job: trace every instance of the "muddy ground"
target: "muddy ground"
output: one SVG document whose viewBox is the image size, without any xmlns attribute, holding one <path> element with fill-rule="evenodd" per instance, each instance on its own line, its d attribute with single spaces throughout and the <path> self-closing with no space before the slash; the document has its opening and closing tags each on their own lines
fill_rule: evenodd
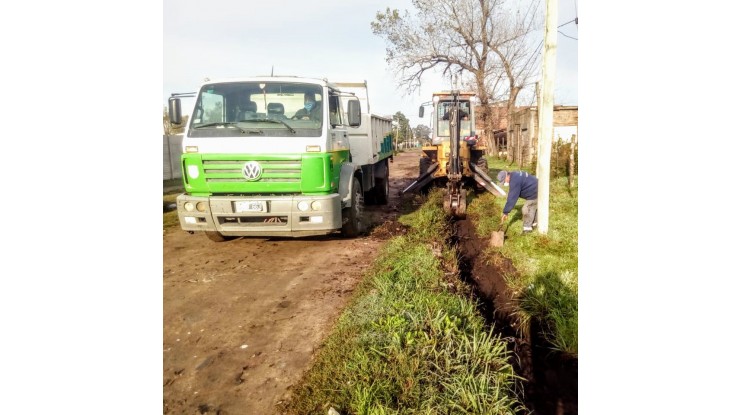
<svg viewBox="0 0 740 415">
<path fill-rule="evenodd" d="M 417 175 L 419 151 L 409 151 L 396 155 L 390 169 L 390 200 L 387 206 L 369 206 L 371 229 L 368 235 L 353 239 L 332 236 L 298 239 L 276 238 L 242 238 L 216 244 L 200 234 L 190 235 L 177 227 L 165 229 L 163 240 L 163 414 L 276 414 L 275 405 L 288 397 L 289 389 L 310 365 L 314 354 L 330 330 L 363 274 L 374 261 L 379 247 L 389 238 L 404 231 L 395 221 L 402 212 L 398 191 L 410 184 Z M 520 373 L 528 379 L 524 399 L 535 414 L 577 414 L 577 361 L 575 368 L 541 356 L 537 339 L 519 339 L 514 343 Z M 508 300 L 495 300 L 507 296 L 500 271 L 476 259 L 484 241 L 475 238 L 469 225 L 458 223 L 455 243 L 460 247 L 463 279 L 476 286 L 482 300 L 482 310 L 493 324 L 496 316 L 507 315 L 506 311 L 494 312 L 495 306 L 504 307 Z M 497 322 L 497 327 L 515 337 L 516 332 Z"/>
</svg>

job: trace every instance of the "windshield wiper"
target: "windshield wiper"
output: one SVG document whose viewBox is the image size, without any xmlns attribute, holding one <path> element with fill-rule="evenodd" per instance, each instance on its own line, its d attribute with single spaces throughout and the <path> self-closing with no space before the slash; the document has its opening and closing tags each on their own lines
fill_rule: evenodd
<svg viewBox="0 0 740 415">
<path fill-rule="evenodd" d="M 265 122 L 278 123 L 282 124 L 288 128 L 291 132 L 295 134 L 296 130 L 289 125 L 289 124 L 282 120 L 277 119 L 265 118 L 261 118 L 257 119 L 253 119 L 243 120 L 240 122 Z"/>
<path fill-rule="evenodd" d="M 204 125 L 200 125 L 193 127 L 196 129 L 208 127 L 219 126 L 231 126 L 236 128 L 240 130 L 241 132 L 247 134 L 245 133 L 249 132 L 238 126 L 236 122 L 211 122 L 213 123 L 202 124 Z"/>
</svg>

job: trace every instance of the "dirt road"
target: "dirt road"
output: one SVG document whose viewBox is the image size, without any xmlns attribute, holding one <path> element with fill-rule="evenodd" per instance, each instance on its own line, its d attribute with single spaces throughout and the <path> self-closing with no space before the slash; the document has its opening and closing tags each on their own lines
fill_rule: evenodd
<svg viewBox="0 0 740 415">
<path fill-rule="evenodd" d="M 275 414 L 274 406 L 284 397 L 289 386 L 297 381 L 310 364 L 314 351 L 319 347 L 383 242 L 382 231 L 354 239 L 345 239 L 338 236 L 301 239 L 238 239 L 221 243 L 212 242 L 203 235 L 191 235 L 177 228 L 166 228 L 163 239 L 163 315 L 163 414 Z M 391 166 L 390 179 L 391 194 L 388 206 L 367 207 L 375 230 L 396 219 L 399 213 L 398 191 L 417 177 L 419 150 L 397 154 Z"/>
</svg>

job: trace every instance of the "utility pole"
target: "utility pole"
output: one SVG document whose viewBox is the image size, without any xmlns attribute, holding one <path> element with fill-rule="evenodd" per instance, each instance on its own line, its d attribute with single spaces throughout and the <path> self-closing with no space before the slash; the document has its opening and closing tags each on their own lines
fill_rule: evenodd
<svg viewBox="0 0 740 415">
<path fill-rule="evenodd" d="M 543 121 L 542 117 L 543 113 L 542 108 L 543 108 L 542 97 L 542 86 L 541 82 L 536 82 L 535 90 L 536 94 L 537 116 L 537 145 L 538 143 L 537 152 L 537 163 L 535 175 L 538 177 L 542 177 L 542 173 L 540 170 L 541 163 L 540 162 L 540 136 L 541 126 L 543 125 Z"/>
<path fill-rule="evenodd" d="M 552 142 L 554 83 L 556 64 L 557 32 L 557 22 L 558 0 L 546 0 L 545 37 L 543 55 L 543 76 L 540 107 L 538 119 L 541 123 L 538 128 L 538 137 L 539 147 L 537 171 L 538 175 L 538 202 L 537 211 L 538 233 L 547 235 L 549 226 L 550 163 Z"/>
</svg>

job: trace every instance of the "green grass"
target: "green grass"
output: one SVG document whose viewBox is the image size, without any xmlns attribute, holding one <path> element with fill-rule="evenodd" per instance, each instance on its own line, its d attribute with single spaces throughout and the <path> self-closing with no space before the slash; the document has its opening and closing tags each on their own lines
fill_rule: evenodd
<svg viewBox="0 0 740 415">
<path fill-rule="evenodd" d="M 400 221 L 412 227 L 408 234 L 394 238 L 386 244 L 370 271 L 361 283 L 317 357 L 313 365 L 293 392 L 293 399 L 285 404 L 283 411 L 294 414 L 325 414 L 331 406 L 343 414 L 512 414 L 524 410 L 515 393 L 520 381 L 508 362 L 509 354 L 504 341 L 485 325 L 468 290 L 456 275 L 455 253 L 444 244 L 451 230 L 443 212 L 440 192 L 433 192 L 427 201 L 415 212 L 401 217 Z"/>
<path fill-rule="evenodd" d="M 525 328 L 532 319 L 537 319 L 543 331 L 543 335 L 555 349 L 577 357 L 578 350 L 578 189 L 576 175 L 573 188 L 569 188 L 567 177 L 551 178 L 548 235 L 541 235 L 536 231 L 523 235 L 521 209 L 524 201 L 520 199 L 509 217 L 506 233 L 507 237 L 502 248 L 488 248 L 484 255 L 491 257 L 495 249 L 511 260 L 519 275 L 507 275 L 507 283 L 517 295 L 517 313 Z M 468 209 L 469 216 L 475 221 L 478 235 L 487 237 L 498 228 L 505 199 L 485 194 L 472 200 Z M 492 178 L 502 169 L 513 170 L 506 162 L 495 159 L 488 159 Z"/>
</svg>

